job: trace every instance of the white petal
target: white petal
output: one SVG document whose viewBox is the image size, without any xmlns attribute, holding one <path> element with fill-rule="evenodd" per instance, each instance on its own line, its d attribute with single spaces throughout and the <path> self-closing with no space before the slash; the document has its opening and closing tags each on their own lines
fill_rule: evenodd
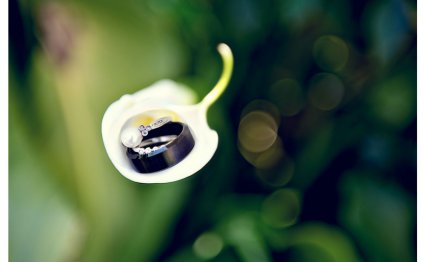
<svg viewBox="0 0 424 262">
<path fill-rule="evenodd" d="M 182 85 L 169 80 L 162 80 L 146 88 L 131 95 L 125 95 L 109 106 L 103 118 L 102 125 L 102 131 L 103 141 L 108 155 L 114 165 L 122 175 L 133 181 L 141 183 L 165 183 L 179 180 L 194 174 L 209 162 L 218 147 L 218 136 L 217 132 L 209 128 L 206 117 L 208 108 L 219 96 L 224 90 L 230 78 L 232 70 L 232 54 L 228 46 L 222 44 L 217 47 L 224 59 L 224 70 L 218 83 L 208 95 L 198 104 L 194 104 L 196 97 L 190 89 Z M 181 162 L 167 169 L 151 173 L 140 173 L 133 165 L 126 155 L 126 149 L 121 143 L 120 134 L 124 129 L 140 125 L 137 121 L 143 121 L 140 119 L 157 119 L 161 117 L 171 117 L 175 121 L 180 121 L 188 124 L 195 141 L 194 148 Z M 151 123 L 142 123 L 146 125 Z"/>
<path fill-rule="evenodd" d="M 132 181 L 143 183 L 163 183 L 175 181 L 182 179 L 193 174 L 202 168 L 212 157 L 217 148 L 218 138 L 216 131 L 210 129 L 207 123 L 206 116 L 206 108 L 200 105 L 176 105 L 175 100 L 173 104 L 154 103 L 150 103 L 144 100 L 139 103 L 133 103 L 134 98 L 127 95 L 125 99 L 120 99 L 109 107 L 104 116 L 102 130 L 103 140 L 108 154 L 111 160 L 120 173 Z M 179 116 L 182 121 L 188 124 L 195 140 L 195 146 L 188 156 L 175 166 L 161 171 L 145 174 L 141 173 L 135 169 L 125 153 L 125 148 L 120 141 L 120 135 L 121 131 L 131 119 L 147 112 L 164 112 L 172 112 Z M 170 92 L 176 94 L 178 90 Z M 178 93 L 179 96 L 183 97 L 182 93 Z M 149 87 L 150 91 L 155 87 Z"/>
</svg>

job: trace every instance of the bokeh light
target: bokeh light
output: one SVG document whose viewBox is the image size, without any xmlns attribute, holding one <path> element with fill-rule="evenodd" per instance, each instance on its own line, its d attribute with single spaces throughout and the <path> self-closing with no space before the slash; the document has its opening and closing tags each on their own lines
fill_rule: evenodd
<svg viewBox="0 0 424 262">
<path fill-rule="evenodd" d="M 403 127 L 410 123 L 415 114 L 414 109 L 416 106 L 416 95 L 413 87 L 414 83 L 405 79 L 403 75 L 392 77 L 375 87 L 372 93 L 370 104 L 372 114 L 380 121 L 388 125 L 395 127 Z"/>
<path fill-rule="evenodd" d="M 343 99 L 344 91 L 344 86 L 340 78 L 333 74 L 329 73 L 319 73 L 314 76 L 311 81 L 308 95 L 310 103 L 317 108 L 324 111 L 328 111 L 333 109 L 337 107 Z"/>
<path fill-rule="evenodd" d="M 202 234 L 195 240 L 195 241 L 193 245 L 193 249 L 196 255 L 201 258 L 206 259 L 210 259 L 217 256 L 221 251 L 223 247 L 223 241 L 221 237 L 215 233 L 211 232 L 206 232 Z"/>
<path fill-rule="evenodd" d="M 277 124 L 272 116 L 266 112 L 262 111 L 253 111 L 244 116 L 240 122 L 238 135 L 240 144 L 243 148 L 250 152 L 260 152 L 264 151 L 270 147 L 275 141 L 277 137 Z"/>
<path fill-rule="evenodd" d="M 257 168 L 264 169 L 269 169 L 277 166 L 283 158 L 285 153 L 283 148 L 282 141 L 278 136 L 279 120 L 279 110 L 271 103 L 264 100 L 254 100 L 245 107 L 242 112 L 242 117 L 239 124 L 238 131 L 238 135 L 239 149 L 243 157 L 249 162 Z"/>
<path fill-rule="evenodd" d="M 269 225 L 276 228 L 284 228 L 292 225 L 296 223 L 300 212 L 301 206 L 300 200 L 298 192 L 291 189 L 281 189 L 276 191 L 272 194 L 263 202 L 261 215 L 264 222 Z"/>
<path fill-rule="evenodd" d="M 316 62 L 323 70 L 332 71 L 339 71 L 344 68 L 349 58 L 349 50 L 348 46 L 343 39 L 336 36 L 326 35 L 322 36 L 315 41 L 313 49 L 313 54 Z"/>
</svg>

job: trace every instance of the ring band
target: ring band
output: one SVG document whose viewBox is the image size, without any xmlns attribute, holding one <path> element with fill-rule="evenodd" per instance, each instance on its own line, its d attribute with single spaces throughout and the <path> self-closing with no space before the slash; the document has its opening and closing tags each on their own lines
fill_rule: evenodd
<svg viewBox="0 0 424 262">
<path fill-rule="evenodd" d="M 140 143 L 139 147 L 144 147 L 153 145 L 162 143 L 166 143 L 171 141 L 178 137 L 176 136 L 178 135 L 167 135 L 169 136 L 164 136 L 152 138 L 150 139 L 144 140 Z"/>
<path fill-rule="evenodd" d="M 151 173 L 165 169 L 175 165 L 182 161 L 192 150 L 194 147 L 195 142 L 189 128 L 186 124 L 179 122 L 167 122 L 159 127 L 159 128 L 151 129 L 144 141 L 140 143 L 141 146 L 144 142 L 144 146 L 155 146 L 152 148 L 149 147 L 127 148 L 127 155 L 137 170 L 142 173 Z"/>
<path fill-rule="evenodd" d="M 141 143 L 138 147 L 134 148 L 132 148 L 133 150 L 134 151 L 142 155 L 147 154 L 149 154 L 158 150 L 164 147 L 167 143 L 172 141 L 173 140 L 178 137 L 175 135 L 171 135 L 167 136 L 164 136 L 152 138 L 141 142 Z"/>
</svg>

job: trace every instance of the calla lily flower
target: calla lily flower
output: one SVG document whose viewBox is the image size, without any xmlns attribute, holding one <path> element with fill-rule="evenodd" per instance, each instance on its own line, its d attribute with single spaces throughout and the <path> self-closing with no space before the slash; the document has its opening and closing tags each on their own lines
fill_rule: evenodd
<svg viewBox="0 0 424 262">
<path fill-rule="evenodd" d="M 161 80 L 148 87 L 130 95 L 125 95 L 110 105 L 104 115 L 102 122 L 102 137 L 108 155 L 114 165 L 121 174 L 130 180 L 141 183 L 164 183 L 176 181 L 192 175 L 198 171 L 208 163 L 216 151 L 218 143 L 218 134 L 207 125 L 207 110 L 220 96 L 225 90 L 230 80 L 233 68 L 233 56 L 230 48 L 224 44 L 220 44 L 217 49 L 223 59 L 223 70 L 220 78 L 215 86 L 203 99 L 200 103 L 195 104 L 196 96 L 190 88 L 169 80 Z M 188 125 L 194 138 L 195 144 L 193 149 L 180 163 L 163 170 L 150 173 L 140 173 L 133 165 L 126 155 L 126 149 L 121 142 L 120 135 L 123 129 L 143 125 L 148 125 L 156 119 L 164 116 L 171 117 L 173 121 L 183 122 Z"/>
</svg>

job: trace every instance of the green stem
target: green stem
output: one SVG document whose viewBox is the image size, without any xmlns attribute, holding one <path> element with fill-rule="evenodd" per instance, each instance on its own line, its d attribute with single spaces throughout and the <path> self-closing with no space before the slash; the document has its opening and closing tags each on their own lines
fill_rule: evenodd
<svg viewBox="0 0 424 262">
<path fill-rule="evenodd" d="M 218 45 L 217 49 L 220 54 L 223 61 L 223 68 L 222 73 L 218 81 L 211 91 L 204 97 L 201 103 L 207 109 L 220 97 L 227 87 L 232 75 L 234 61 L 232 52 L 228 45 L 222 43 Z"/>
</svg>

